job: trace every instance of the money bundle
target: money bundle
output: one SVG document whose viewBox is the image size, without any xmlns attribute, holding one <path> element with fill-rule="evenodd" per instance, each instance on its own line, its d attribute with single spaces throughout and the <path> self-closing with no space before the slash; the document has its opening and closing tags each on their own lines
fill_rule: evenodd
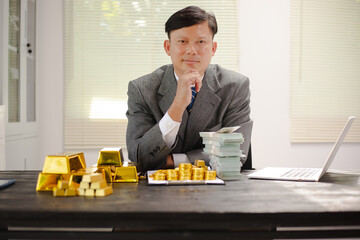
<svg viewBox="0 0 360 240">
<path fill-rule="evenodd" d="M 240 127 L 229 127 L 227 128 L 223 128 L 216 132 L 200 132 L 200 135 L 203 139 L 203 143 L 206 147 L 202 150 L 210 156 L 210 165 L 212 169 L 216 171 L 219 177 L 224 180 L 236 180 L 241 178 L 240 172 L 242 165 L 240 158 L 244 156 L 242 150 L 240 150 L 240 145 L 244 142 L 243 133 L 235 133 L 234 131 Z"/>
</svg>

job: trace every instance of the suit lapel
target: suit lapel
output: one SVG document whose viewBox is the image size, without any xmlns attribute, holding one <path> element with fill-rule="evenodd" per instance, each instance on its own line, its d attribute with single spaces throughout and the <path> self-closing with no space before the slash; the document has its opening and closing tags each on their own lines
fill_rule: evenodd
<svg viewBox="0 0 360 240">
<path fill-rule="evenodd" d="M 158 92 L 158 103 L 160 108 L 164 115 L 166 113 L 172 103 L 174 98 L 176 94 L 177 84 L 174 74 L 173 66 L 169 65 L 165 72 L 160 86 Z"/>
<path fill-rule="evenodd" d="M 195 145 L 198 138 L 198 133 L 204 130 L 214 114 L 219 105 L 221 100 L 215 93 L 221 89 L 221 87 L 214 70 L 210 65 L 207 69 L 203 80 L 203 84 L 201 89 L 197 95 L 191 112 L 189 116 L 185 137 L 186 140 L 184 148 L 185 151 Z"/>
<path fill-rule="evenodd" d="M 168 110 L 172 103 L 176 94 L 177 86 L 177 82 L 175 78 L 174 73 L 173 65 L 169 65 L 169 67 L 167 68 L 158 91 L 158 103 L 161 110 L 164 115 Z M 182 144 L 185 134 L 185 132 L 189 114 L 188 114 L 186 110 L 183 115 L 182 120 L 178 134 L 178 141 L 177 145 L 180 151 Z"/>
</svg>

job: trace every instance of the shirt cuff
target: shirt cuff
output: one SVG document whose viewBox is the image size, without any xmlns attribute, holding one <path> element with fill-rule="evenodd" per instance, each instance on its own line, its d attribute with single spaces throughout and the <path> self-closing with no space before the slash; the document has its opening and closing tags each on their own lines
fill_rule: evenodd
<svg viewBox="0 0 360 240">
<path fill-rule="evenodd" d="M 166 113 L 159 123 L 159 127 L 162 134 L 162 137 L 167 146 L 171 148 L 175 142 L 180 126 L 181 123 L 176 121 L 172 120 L 167 111 Z"/>
<path fill-rule="evenodd" d="M 174 163 L 174 166 L 175 168 L 180 166 L 178 165 L 181 163 L 190 163 L 190 159 L 188 158 L 186 154 L 172 154 Z"/>
</svg>

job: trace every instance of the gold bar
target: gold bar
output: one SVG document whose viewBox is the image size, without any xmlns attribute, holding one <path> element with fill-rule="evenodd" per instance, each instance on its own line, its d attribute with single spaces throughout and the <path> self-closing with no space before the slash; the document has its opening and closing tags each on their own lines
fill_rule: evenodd
<svg viewBox="0 0 360 240">
<path fill-rule="evenodd" d="M 106 181 L 110 183 L 111 181 L 112 183 L 115 175 L 116 167 L 117 166 L 101 165 L 97 165 L 98 169 L 103 171 L 104 172 Z"/>
<path fill-rule="evenodd" d="M 205 166 L 205 161 L 203 160 L 197 160 L 199 159 L 195 160 L 194 165 L 198 167 L 202 167 Z"/>
<path fill-rule="evenodd" d="M 59 196 L 65 196 L 65 190 L 64 189 L 60 189 L 55 187 L 53 189 L 53 196 L 56 196 L 54 197 Z"/>
<path fill-rule="evenodd" d="M 93 189 L 86 189 L 85 192 L 85 196 L 87 196 L 91 197 L 95 196 L 95 190 Z"/>
<path fill-rule="evenodd" d="M 90 186 L 91 189 L 97 189 L 95 190 L 99 189 L 104 188 L 107 186 L 107 182 L 104 180 L 97 182 L 92 182 Z"/>
<path fill-rule="evenodd" d="M 83 189 L 87 189 L 90 188 L 90 183 L 88 182 L 82 182 L 84 181 L 80 182 L 80 184 L 79 188 Z"/>
<path fill-rule="evenodd" d="M 78 188 L 77 191 L 78 195 L 81 196 L 85 196 L 85 193 L 86 189 Z"/>
<path fill-rule="evenodd" d="M 60 189 L 68 189 L 69 187 L 69 181 L 63 180 L 58 180 L 57 188 Z"/>
<path fill-rule="evenodd" d="M 95 182 L 102 181 L 104 179 L 102 174 L 100 173 L 95 173 L 91 174 L 87 174 L 83 176 L 82 181 L 83 182 L 92 182 L 90 183 Z"/>
<path fill-rule="evenodd" d="M 117 167 L 116 170 L 115 175 L 114 182 L 138 182 L 138 180 L 137 171 L 135 166 L 129 166 L 127 167 Z"/>
<path fill-rule="evenodd" d="M 105 165 L 122 166 L 124 162 L 123 154 L 122 152 L 122 148 L 120 147 L 118 148 L 104 148 L 100 150 L 98 160 L 98 165 Z"/>
<path fill-rule="evenodd" d="M 49 174 L 39 173 L 38 178 L 36 189 L 36 191 L 53 191 L 53 188 L 57 186 L 58 182 L 58 180 L 61 180 L 62 178 L 63 177 L 59 174 Z"/>
<path fill-rule="evenodd" d="M 95 192 L 96 197 L 105 196 L 106 196 L 113 193 L 113 189 L 111 185 L 110 185 L 106 187 L 101 189 L 97 189 Z"/>
<path fill-rule="evenodd" d="M 42 173 L 66 174 L 77 171 L 83 169 L 87 168 L 86 167 L 85 161 L 83 153 L 64 153 L 62 154 L 54 155 L 50 155 L 45 158 L 45 161 Z"/>
<path fill-rule="evenodd" d="M 66 189 L 65 192 L 65 196 L 76 196 L 76 190 L 74 189 Z"/>
</svg>

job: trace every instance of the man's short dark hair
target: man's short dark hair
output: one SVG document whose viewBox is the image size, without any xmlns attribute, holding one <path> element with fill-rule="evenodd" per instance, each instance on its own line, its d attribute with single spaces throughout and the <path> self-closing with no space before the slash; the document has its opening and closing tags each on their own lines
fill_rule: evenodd
<svg viewBox="0 0 360 240">
<path fill-rule="evenodd" d="M 165 24 L 165 32 L 167 33 L 169 40 L 170 38 L 170 32 L 184 27 L 188 27 L 208 21 L 209 28 L 210 28 L 213 34 L 213 38 L 215 37 L 214 36 L 217 32 L 218 28 L 216 19 L 214 14 L 213 13 L 209 13 L 202 9 L 196 6 L 189 6 L 185 8 L 180 10 L 175 13 L 169 18 Z"/>
</svg>

